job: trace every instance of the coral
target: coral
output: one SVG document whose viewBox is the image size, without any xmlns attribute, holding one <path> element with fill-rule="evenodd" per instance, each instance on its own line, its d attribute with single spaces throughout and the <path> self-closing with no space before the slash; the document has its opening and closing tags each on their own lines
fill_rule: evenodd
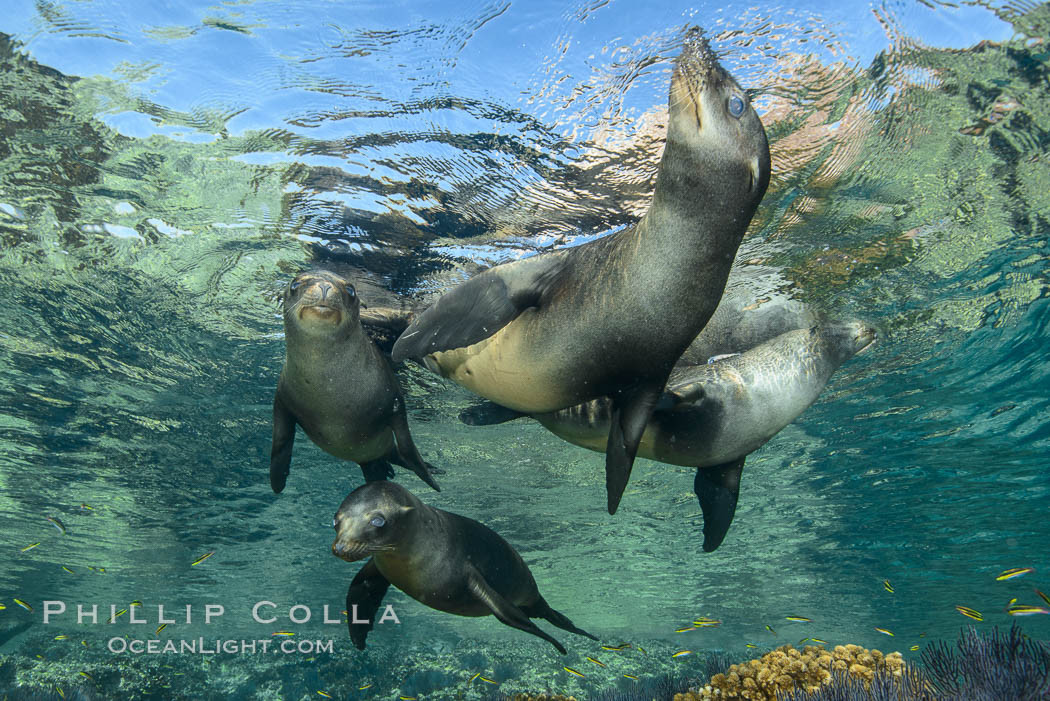
<svg viewBox="0 0 1050 701">
<path fill-rule="evenodd" d="M 944 642 L 935 643 L 923 650 L 922 659 L 931 687 L 939 693 L 937 698 L 946 701 L 997 701 L 1004 698 L 1013 701 L 1044 701 L 1050 697 L 1050 648 L 1044 643 L 1027 638 L 1015 624 L 1007 634 L 1001 634 L 997 628 L 989 634 L 979 634 L 974 627 L 965 628 L 956 644 L 958 655 Z"/>
<path fill-rule="evenodd" d="M 687 690 L 689 686 L 689 681 L 673 676 L 655 676 L 644 679 L 621 689 L 605 689 L 589 692 L 587 696 L 588 701 L 650 701 L 655 700 L 666 701 L 681 696 L 681 692 Z M 517 694 L 511 697 L 507 697 L 508 701 L 576 701 L 575 697 L 558 695 L 541 694 L 534 696 L 523 694 Z"/>
<path fill-rule="evenodd" d="M 801 651 L 789 645 L 784 645 L 758 659 L 730 666 L 726 673 L 714 675 L 703 688 L 674 696 L 674 701 L 775 701 L 779 692 L 790 692 L 796 689 L 815 690 L 831 680 L 833 673 L 838 672 L 858 679 L 865 684 L 871 683 L 879 672 L 898 679 L 903 673 L 903 660 L 899 653 L 884 654 L 877 650 L 868 650 L 855 645 L 837 646 L 831 651 L 815 646 L 807 646 Z"/>
<path fill-rule="evenodd" d="M 569 696 L 541 694 L 533 696 L 531 695 L 519 693 L 509 697 L 509 701 L 577 701 L 575 697 Z"/>
</svg>

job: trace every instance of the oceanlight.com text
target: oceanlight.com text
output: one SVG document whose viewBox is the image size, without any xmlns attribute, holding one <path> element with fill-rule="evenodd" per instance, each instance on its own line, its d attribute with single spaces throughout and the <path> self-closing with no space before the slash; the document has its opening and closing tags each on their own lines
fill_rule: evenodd
<svg viewBox="0 0 1050 701">
<path fill-rule="evenodd" d="M 206 639 L 202 637 L 191 640 L 128 639 L 119 636 L 109 639 L 107 647 L 113 654 L 200 654 L 204 655 L 224 653 L 229 654 L 316 654 L 333 652 L 334 640 L 262 640 Z"/>
</svg>

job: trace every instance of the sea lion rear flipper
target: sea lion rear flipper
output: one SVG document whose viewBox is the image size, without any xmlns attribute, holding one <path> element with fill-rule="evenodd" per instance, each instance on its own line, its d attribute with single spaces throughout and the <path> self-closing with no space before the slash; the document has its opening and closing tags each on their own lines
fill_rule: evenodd
<svg viewBox="0 0 1050 701">
<path fill-rule="evenodd" d="M 615 514 L 629 480 L 635 456 L 646 426 L 661 395 L 662 387 L 633 387 L 612 397 L 612 412 L 606 452 L 606 475 L 608 510 L 609 514 Z"/>
<path fill-rule="evenodd" d="M 551 643 L 563 655 L 567 654 L 566 649 L 556 640 L 530 621 L 528 615 L 493 589 L 473 567 L 468 566 L 468 585 L 471 593 L 487 606 L 495 617 L 501 622 L 507 625 L 535 635 Z"/>
<path fill-rule="evenodd" d="M 704 536 L 703 551 L 712 552 L 720 545 L 726 535 L 734 516 L 738 499 L 740 482 L 745 456 L 736 460 L 712 467 L 698 468 L 694 481 L 694 490 L 698 497 L 704 520 L 703 532 Z"/>
<path fill-rule="evenodd" d="M 431 353 L 470 346 L 493 335 L 529 307 L 537 306 L 544 294 L 556 281 L 564 267 L 565 256 L 554 253 L 537 256 L 483 271 L 445 294 L 415 318 L 395 344 L 392 353 L 392 360 L 397 363 L 409 358 L 420 360 Z"/>
<path fill-rule="evenodd" d="M 529 617 L 543 618 L 559 628 L 597 641 L 599 639 L 591 634 L 577 627 L 564 615 L 550 607 L 548 603 L 541 596 L 539 601 L 528 607 L 522 607 L 522 611 Z"/>
<path fill-rule="evenodd" d="M 280 493 L 285 487 L 287 478 L 290 472 L 290 464 L 295 434 L 296 418 L 285 405 L 278 394 L 275 394 L 273 410 L 273 432 L 270 465 L 270 483 L 274 493 Z"/>
<path fill-rule="evenodd" d="M 387 460 L 381 459 L 359 464 L 366 482 L 371 482 L 392 479 L 395 475 L 393 468 Z"/>
<path fill-rule="evenodd" d="M 394 432 L 396 444 L 392 461 L 415 472 L 424 482 L 437 491 L 442 491 L 432 475 L 428 465 L 424 462 L 415 445 L 410 433 L 403 401 L 399 397 L 391 423 L 391 427 Z"/>
<path fill-rule="evenodd" d="M 475 426 L 486 425 L 494 425 L 503 423 L 526 416 L 526 414 L 490 401 L 484 401 L 462 411 L 459 416 L 462 423 Z"/>
<path fill-rule="evenodd" d="M 349 635 L 356 648 L 364 650 L 367 633 L 373 629 L 373 619 L 391 583 L 379 572 L 373 557 L 358 572 L 351 583 L 346 596 L 346 608 L 348 616 Z M 363 619 L 367 623 L 354 623 Z"/>
</svg>

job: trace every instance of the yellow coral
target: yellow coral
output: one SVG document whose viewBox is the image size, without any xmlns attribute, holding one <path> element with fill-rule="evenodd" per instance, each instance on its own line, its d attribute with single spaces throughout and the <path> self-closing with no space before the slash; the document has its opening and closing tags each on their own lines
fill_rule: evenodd
<svg viewBox="0 0 1050 701">
<path fill-rule="evenodd" d="M 789 691 L 798 686 L 812 691 L 830 680 L 832 670 L 848 670 L 851 675 L 869 682 L 878 669 L 900 677 L 903 673 L 903 657 L 897 652 L 884 655 L 880 650 L 868 650 L 856 645 L 837 646 L 829 651 L 822 647 L 807 646 L 801 651 L 789 645 L 784 645 L 758 659 L 731 666 L 725 674 L 715 674 L 704 688 L 675 696 L 673 701 L 775 701 L 777 692 Z"/>
</svg>

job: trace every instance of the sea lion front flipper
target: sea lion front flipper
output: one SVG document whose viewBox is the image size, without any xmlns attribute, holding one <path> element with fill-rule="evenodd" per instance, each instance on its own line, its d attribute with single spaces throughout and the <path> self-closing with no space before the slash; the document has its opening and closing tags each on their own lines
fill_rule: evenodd
<svg viewBox="0 0 1050 701">
<path fill-rule="evenodd" d="M 736 460 L 712 467 L 698 468 L 694 481 L 694 490 L 698 497 L 704 520 L 703 532 L 704 536 L 703 551 L 712 552 L 720 545 L 726 535 L 734 516 L 738 499 L 740 482 L 745 456 Z"/>
<path fill-rule="evenodd" d="M 526 414 L 490 401 L 484 401 L 461 411 L 459 415 L 460 421 L 465 424 L 475 426 L 500 424 L 526 416 Z"/>
<path fill-rule="evenodd" d="M 410 432 L 403 400 L 398 398 L 395 408 L 395 413 L 391 420 L 391 427 L 394 432 L 396 447 L 391 458 L 394 462 L 415 472 L 424 482 L 437 491 L 442 491 L 432 475 L 430 467 L 422 458 L 415 445 Z"/>
<path fill-rule="evenodd" d="M 285 487 L 287 478 L 290 472 L 290 464 L 295 435 L 296 418 L 283 402 L 278 392 L 275 396 L 273 410 L 273 431 L 270 464 L 270 481 L 271 487 L 275 493 L 280 493 Z"/>
<path fill-rule="evenodd" d="M 609 514 L 615 514 L 630 477 L 636 453 L 646 426 L 661 395 L 662 387 L 640 387 L 636 386 L 613 396 L 610 429 L 606 450 L 606 475 L 608 510 Z"/>
<path fill-rule="evenodd" d="M 366 635 L 374 628 L 373 619 L 391 583 L 379 572 L 373 557 L 357 573 L 351 583 L 346 596 L 346 607 L 348 618 L 349 635 L 355 647 L 364 651 Z M 354 620 L 363 620 L 368 622 L 355 624 Z"/>
<path fill-rule="evenodd" d="M 552 287 L 564 267 L 564 255 L 552 253 L 532 257 L 487 270 L 469 279 L 442 296 L 431 306 L 415 318 L 395 344 L 392 353 L 392 359 L 396 364 L 408 358 L 419 360 L 432 353 L 470 346 L 493 335 L 528 308 L 538 306 L 545 292 Z"/>
<path fill-rule="evenodd" d="M 551 643 L 563 655 L 567 654 L 566 649 L 555 639 L 531 622 L 525 612 L 507 600 L 490 586 L 484 579 L 473 567 L 468 565 L 469 569 L 467 573 L 469 588 L 472 594 L 488 607 L 494 616 L 501 622 L 507 625 L 535 635 Z"/>
<path fill-rule="evenodd" d="M 522 607 L 522 611 L 529 617 L 543 618 L 559 628 L 597 641 L 600 639 L 574 625 L 570 619 L 552 608 L 541 596 L 539 601 L 528 607 Z"/>
</svg>

